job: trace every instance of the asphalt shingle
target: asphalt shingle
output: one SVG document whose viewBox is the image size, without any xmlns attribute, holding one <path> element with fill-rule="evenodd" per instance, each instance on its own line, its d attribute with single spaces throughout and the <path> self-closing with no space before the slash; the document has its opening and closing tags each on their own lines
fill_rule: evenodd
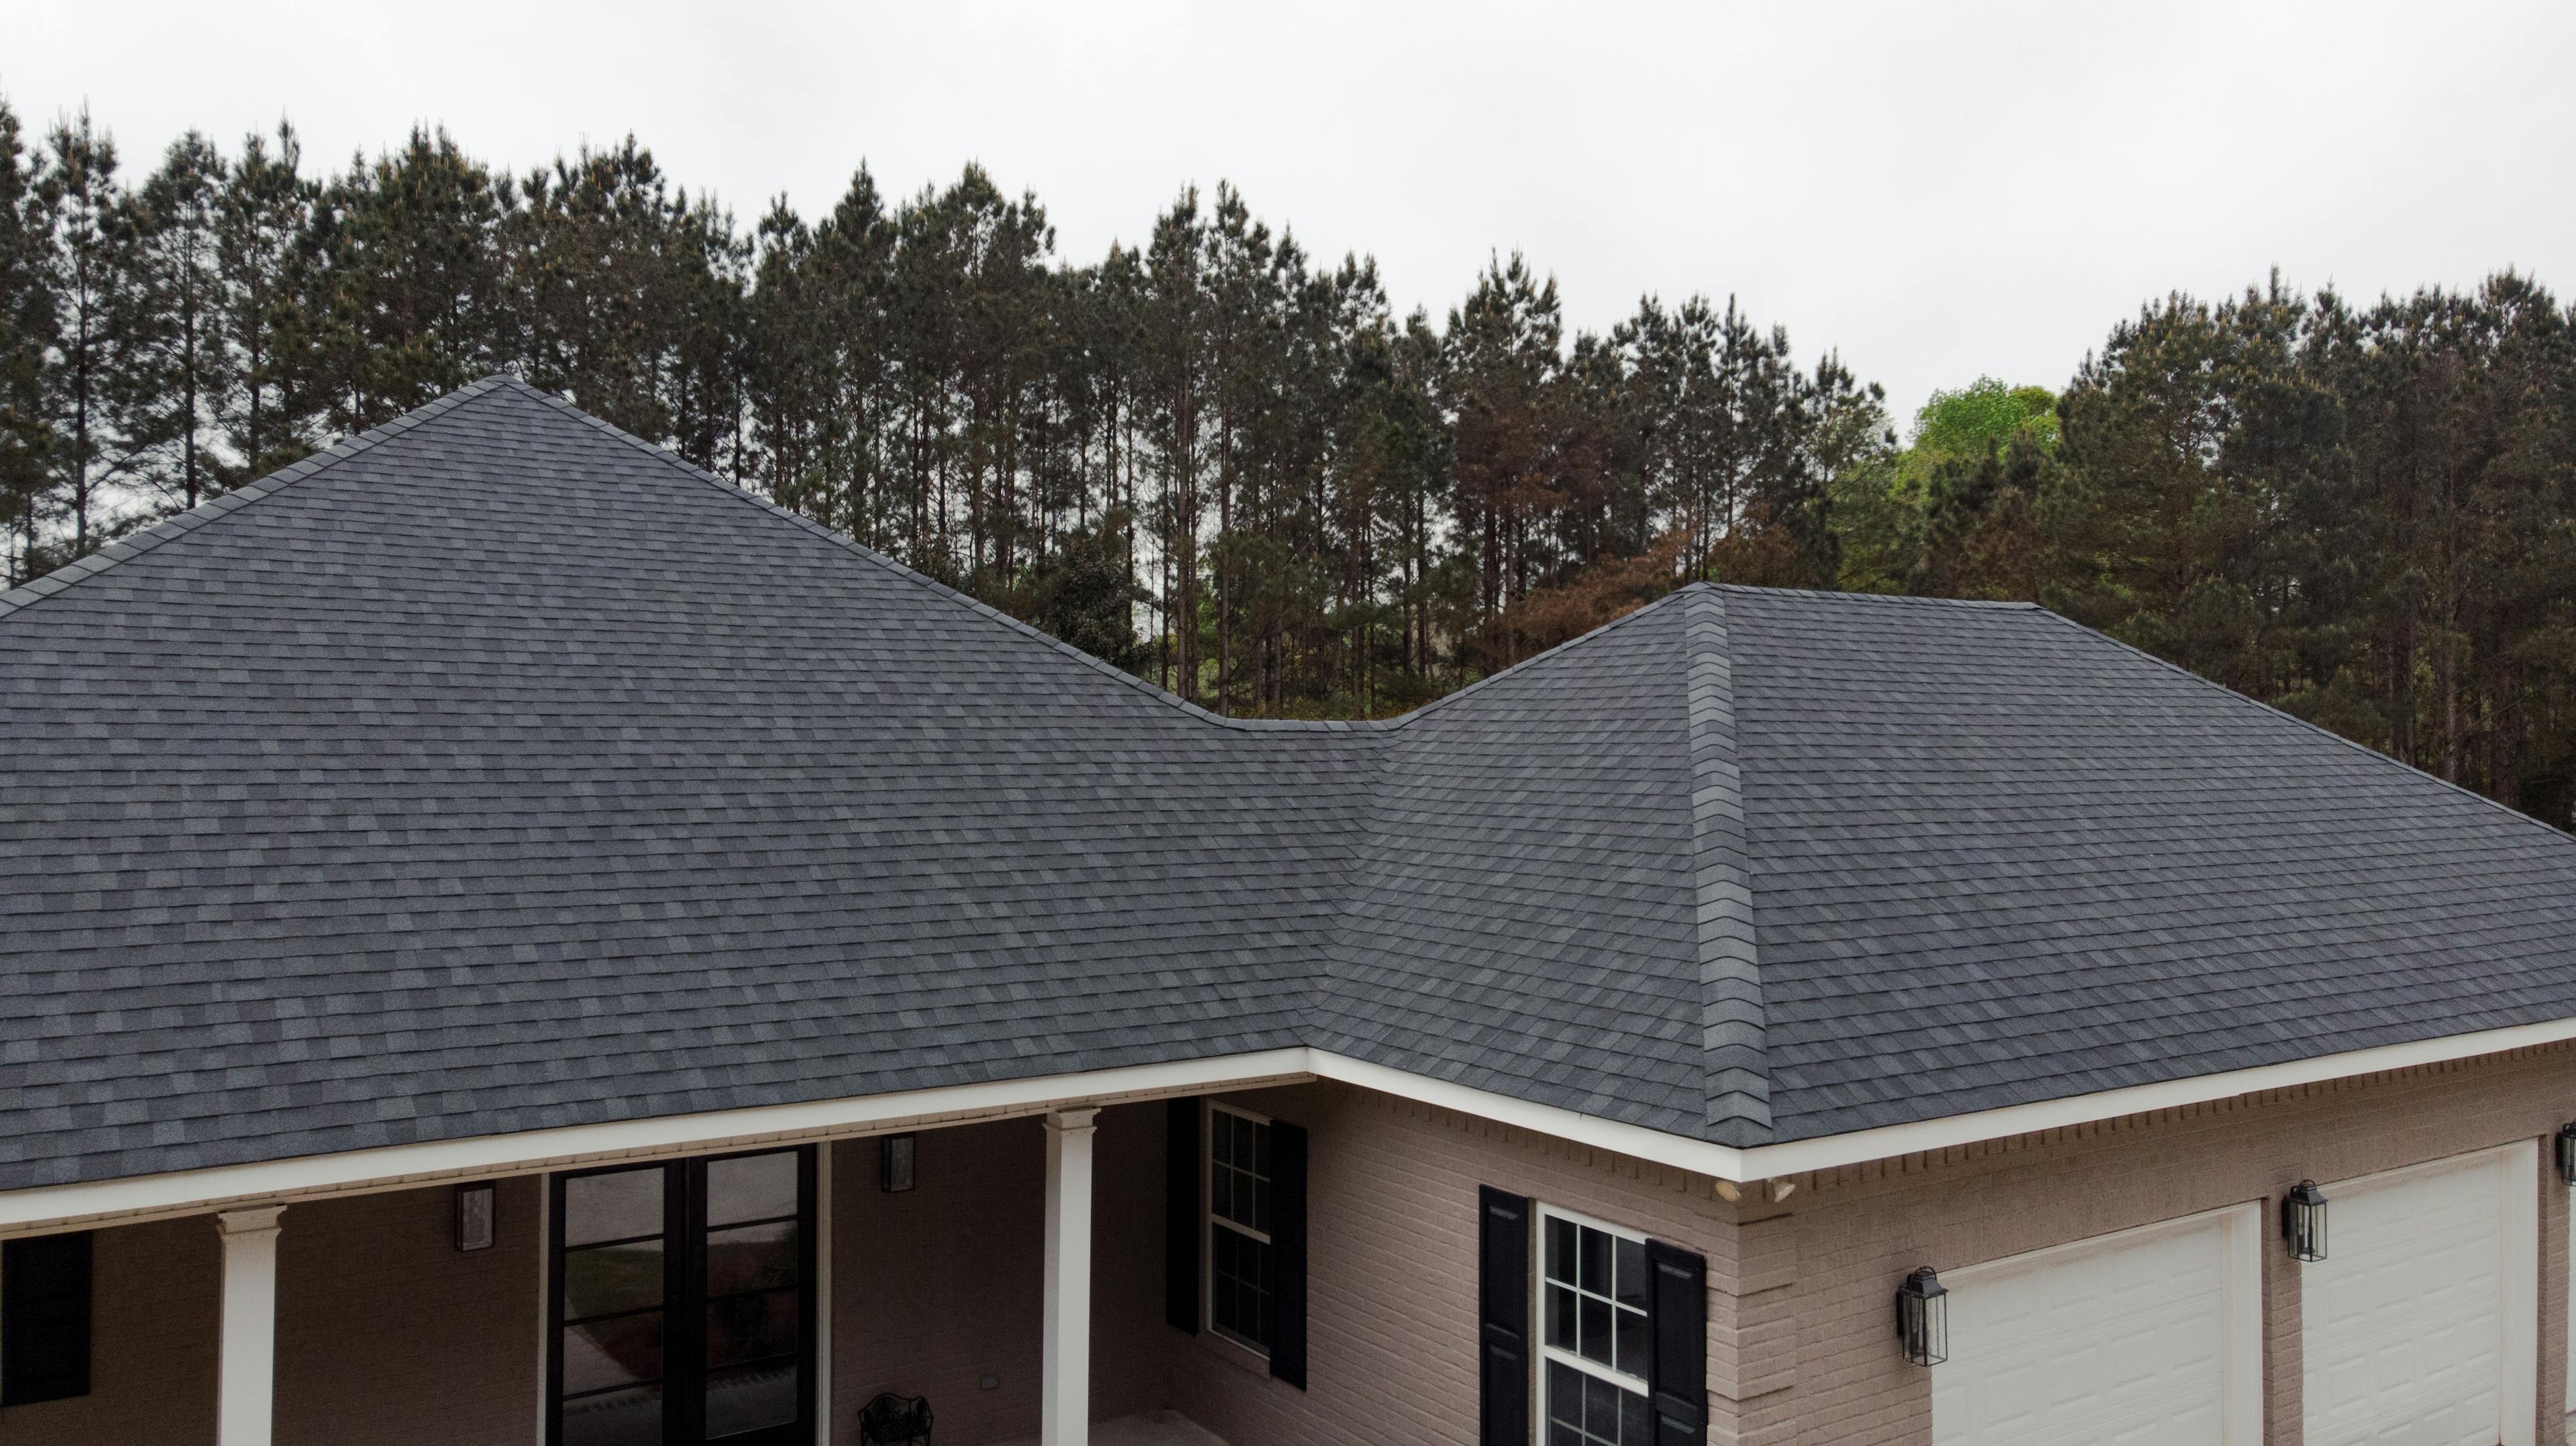
<svg viewBox="0 0 2576 1446">
<path fill-rule="evenodd" d="M 514 382 L 495 378 L 0 600 L 0 1188 L 1311 1044 L 1428 1075 L 1692 1137 L 1754 1145 L 2576 1013 L 2576 841 L 2030 608 L 1697 587 L 1392 724 L 1250 724 L 1213 718 Z"/>
</svg>

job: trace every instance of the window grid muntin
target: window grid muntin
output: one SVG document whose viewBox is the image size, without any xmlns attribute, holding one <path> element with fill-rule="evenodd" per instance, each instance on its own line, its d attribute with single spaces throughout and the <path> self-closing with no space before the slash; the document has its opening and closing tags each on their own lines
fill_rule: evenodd
<svg viewBox="0 0 2576 1446">
<path fill-rule="evenodd" d="M 574 1314 L 568 1285 L 557 1302 L 557 1331 L 564 1341 L 560 1349 L 569 1353 L 574 1332 L 619 1322 L 654 1316 L 661 1327 L 654 1350 L 657 1366 L 650 1375 L 639 1374 L 633 1379 L 575 1390 L 558 1390 L 558 1401 L 572 1403 L 617 1392 L 660 1388 L 668 1376 L 668 1313 L 671 1303 L 663 1283 L 657 1283 L 657 1300 L 652 1304 L 582 1315 Z M 557 1269 L 568 1274 L 575 1257 L 592 1256 L 651 1242 L 665 1246 L 656 1256 L 661 1272 L 668 1276 L 667 1213 L 665 1230 L 647 1234 L 622 1236 L 560 1247 Z M 587 1172 L 566 1181 L 612 1175 L 660 1173 L 665 1181 L 655 1193 L 668 1210 L 666 1166 L 656 1165 Z M 595 1344 L 591 1347 L 618 1366 L 626 1364 Z M 569 1187 L 564 1233 L 571 1233 Z M 569 1380 L 570 1366 L 563 1374 Z"/>
<path fill-rule="evenodd" d="M 1641 1368 L 1652 1348 L 1650 1317 L 1644 1308 L 1643 1234 L 1540 1203 L 1533 1212 L 1537 1236 L 1537 1268 L 1532 1272 L 1541 1370 L 1533 1387 L 1538 1398 L 1533 1427 L 1544 1446 L 1643 1446 L 1651 1441 L 1651 1387 L 1642 1373 L 1631 1373 L 1555 1344 L 1550 1291 L 1566 1282 L 1558 1280 L 1551 1236 L 1557 1225 L 1570 1226 L 1576 1233 L 1573 1292 L 1578 1301 L 1591 1300 L 1637 1319 Z M 1559 1366 L 1591 1382 L 1612 1387 L 1623 1397 L 1619 1414 L 1630 1429 L 1615 1436 L 1601 1436 L 1588 1429 L 1571 1429 L 1558 1417 L 1556 1390 Z M 1607 1238 L 1612 1290 L 1617 1291 L 1620 1257 L 1627 1254 L 1641 1268 L 1635 1305 L 1622 1304 L 1616 1295 L 1596 1295 L 1585 1288 L 1580 1254 L 1583 1231 Z"/>
<path fill-rule="evenodd" d="M 1257 1352 L 1268 1352 L 1271 1326 L 1269 1294 L 1262 1278 L 1270 1237 L 1269 1122 L 1265 1117 L 1209 1102 L 1205 1183 L 1208 1319 L 1216 1335 Z"/>
<path fill-rule="evenodd" d="M 550 1293 L 556 1297 L 556 1337 L 549 1349 L 550 1404 L 544 1435 L 548 1442 L 571 1439 L 571 1409 L 642 1393 L 669 1428 L 673 1386 L 703 1392 L 701 1425 L 710 1444 L 797 1425 L 811 1406 L 809 1355 L 814 1345 L 808 1295 L 814 1284 L 813 1256 L 821 1217 L 814 1187 L 821 1168 L 806 1145 L 704 1156 L 649 1166 L 630 1165 L 556 1174 L 549 1183 Z M 562 1278 L 567 1256 L 662 1240 L 669 1281 L 682 1280 L 687 1262 L 673 1258 L 668 1242 L 683 1242 L 699 1268 L 697 1303 L 705 1310 L 762 1297 L 792 1297 L 788 1333 L 793 1349 L 715 1365 L 705 1359 L 715 1345 L 713 1329 L 703 1330 L 695 1343 L 702 1356 L 690 1380 L 674 1364 L 673 1322 L 688 1314 L 688 1300 L 667 1293 L 660 1304 L 568 1318 L 569 1296 Z M 647 1379 L 565 1392 L 564 1336 L 571 1328 L 644 1316 L 663 1317 L 659 1372 Z M 663 1173 L 664 1230 L 650 1234 L 623 1235 L 575 1246 L 564 1244 L 571 1186 L 587 1177 L 657 1171 Z M 789 1212 L 712 1224 L 703 1172 L 730 1159 L 794 1157 L 795 1196 Z M 715 1293 L 709 1289 L 707 1238 L 774 1224 L 794 1228 L 790 1282 Z M 723 1377 L 788 1370 L 785 1412 L 763 1419 L 737 1409 L 732 1423 L 716 1420 L 714 1387 Z M 675 1171 L 684 1182 L 677 1197 L 670 1193 Z"/>
</svg>

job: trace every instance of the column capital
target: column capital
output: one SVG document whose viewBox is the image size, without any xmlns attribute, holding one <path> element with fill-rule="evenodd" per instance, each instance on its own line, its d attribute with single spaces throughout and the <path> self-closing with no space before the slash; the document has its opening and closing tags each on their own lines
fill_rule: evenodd
<svg viewBox="0 0 2576 1446">
<path fill-rule="evenodd" d="M 1046 1127 L 1051 1131 L 1062 1132 L 1087 1131 L 1094 1128 L 1094 1122 L 1099 1110 L 1098 1106 L 1051 1110 L 1045 1118 Z"/>
<path fill-rule="evenodd" d="M 276 1232 L 280 1229 L 279 1218 L 286 1207 L 282 1205 L 238 1209 L 219 1212 L 217 1218 L 219 1230 L 224 1236 L 233 1237 Z"/>
</svg>

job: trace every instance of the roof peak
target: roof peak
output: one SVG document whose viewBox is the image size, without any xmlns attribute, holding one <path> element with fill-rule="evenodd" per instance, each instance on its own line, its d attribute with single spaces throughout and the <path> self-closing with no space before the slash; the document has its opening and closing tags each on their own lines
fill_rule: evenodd
<svg viewBox="0 0 2576 1446">
<path fill-rule="evenodd" d="M 497 373 L 440 396 L 381 425 L 341 439 L 319 451 L 242 486 L 206 499 L 195 507 L 171 516 L 0 595 L 0 620 L 59 593 L 81 581 L 138 556 L 374 448 L 430 420 L 457 409 L 507 382 L 527 385 L 504 373 Z"/>
</svg>

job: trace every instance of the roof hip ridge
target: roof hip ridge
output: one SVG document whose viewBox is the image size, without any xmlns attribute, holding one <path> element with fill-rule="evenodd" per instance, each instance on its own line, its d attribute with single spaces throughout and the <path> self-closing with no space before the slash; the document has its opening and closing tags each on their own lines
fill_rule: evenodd
<svg viewBox="0 0 2576 1446">
<path fill-rule="evenodd" d="M 2048 608 L 2039 607 L 2037 613 L 2125 651 L 2226 698 L 2273 715 L 2403 773 L 2429 781 L 2524 824 L 2543 830 L 2562 843 L 2571 836 L 2556 826 L 2466 786 L 2430 772 L 2271 703 L 2242 692 L 2117 637 Z"/>
<path fill-rule="evenodd" d="M 239 487 L 208 497 L 205 501 L 0 594 L 0 619 L 4 619 L 76 584 L 367 451 L 517 379 L 497 373 L 460 387 L 372 428 L 346 436 L 315 453 Z"/>
<path fill-rule="evenodd" d="M 770 514 L 956 604 L 962 605 L 1115 681 L 1206 722 L 1237 730 L 1322 733 L 1374 731 L 1392 726 L 1401 719 L 1266 719 L 1220 714 L 1120 668 L 824 524 L 804 516 L 687 460 L 673 451 L 588 412 L 562 396 L 541 389 L 504 372 L 486 380 L 491 385 L 509 384 L 572 418 L 742 502 Z"/>
<path fill-rule="evenodd" d="M 1757 948 L 1740 768 L 1737 753 L 1730 631 L 1724 592 L 1714 588 L 1695 588 L 1683 593 L 1686 721 L 1691 777 L 1692 854 L 1702 1046 L 1706 1085 L 1704 1122 L 1712 1140 L 1741 1148 L 1767 1143 L 1774 1137 L 1766 1045 L 1767 1013 Z"/>
</svg>

